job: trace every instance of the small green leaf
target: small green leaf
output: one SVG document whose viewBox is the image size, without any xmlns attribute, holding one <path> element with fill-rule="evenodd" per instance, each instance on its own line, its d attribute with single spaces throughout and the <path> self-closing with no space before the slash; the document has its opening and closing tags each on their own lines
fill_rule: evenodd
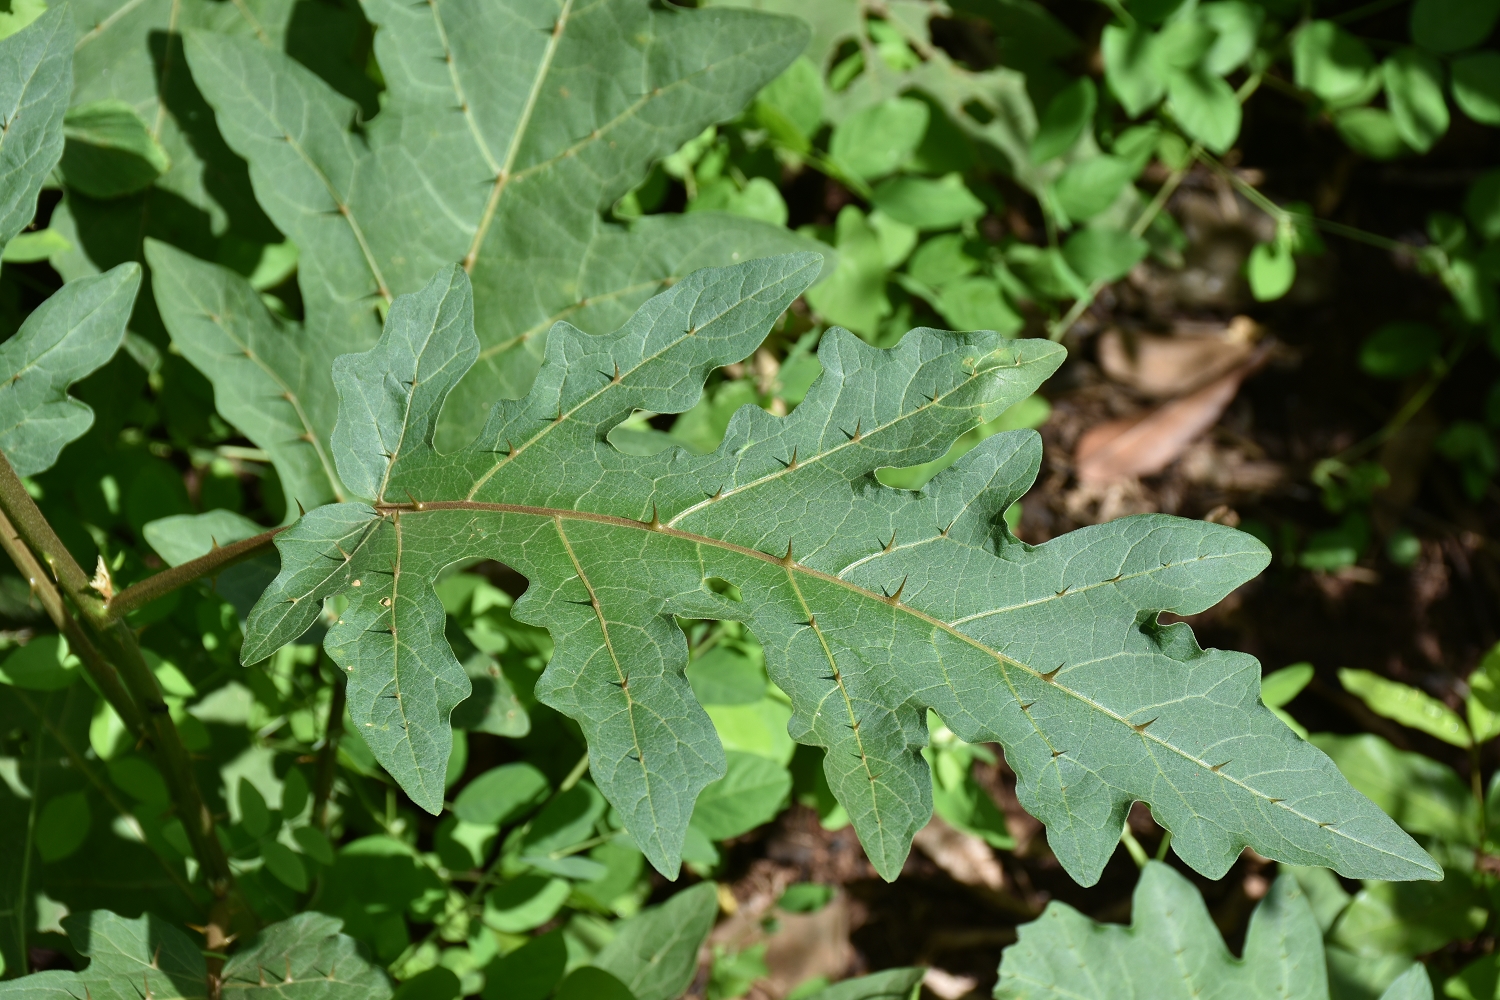
<svg viewBox="0 0 1500 1000">
<path fill-rule="evenodd" d="M 777 907 L 789 913 L 808 913 L 820 910 L 831 901 L 836 891 L 833 886 L 824 884 L 803 882 L 790 885 L 786 888 L 776 903 Z"/>
<path fill-rule="evenodd" d="M 252 782 L 245 778 L 241 778 L 238 787 L 238 802 L 240 814 L 240 822 L 248 833 L 257 838 L 266 836 L 271 830 L 271 815 L 265 799 Z"/>
<path fill-rule="evenodd" d="M 159 771 L 152 765 L 139 757 L 130 756 L 111 760 L 107 764 L 108 776 L 115 785 L 140 802 L 162 806 L 169 804 L 171 800 L 167 786 Z"/>
<path fill-rule="evenodd" d="M 1434 52 L 1443 54 L 1457 52 L 1483 43 L 1491 33 L 1500 14 L 1500 0 L 1416 0 L 1411 9 L 1410 20 L 1411 37 L 1416 44 Z"/>
<path fill-rule="evenodd" d="M 1060 91 L 1052 98 L 1042 116 L 1031 145 L 1031 158 L 1034 163 L 1043 163 L 1069 151 L 1091 124 L 1097 104 L 1097 94 L 1092 80 L 1085 75 Z"/>
<path fill-rule="evenodd" d="M 891 313 L 891 306 L 884 289 L 888 267 L 879 234 L 856 205 L 846 205 L 840 211 L 835 222 L 836 244 L 839 250 L 839 260 L 834 274 L 806 292 L 807 302 L 830 321 L 843 326 L 867 338 L 873 338 L 878 332 L 880 320 Z"/>
<path fill-rule="evenodd" d="M 1282 708 L 1299 694 L 1314 677 L 1314 667 L 1309 663 L 1298 663 L 1280 669 L 1264 676 L 1261 683 L 1261 699 L 1269 708 Z"/>
<path fill-rule="evenodd" d="M 1438 331 L 1424 323 L 1400 321 L 1383 325 L 1367 338 L 1361 346 L 1359 356 L 1359 367 L 1374 378 L 1399 379 L 1426 371 L 1440 354 L 1442 347 L 1442 339 Z"/>
<path fill-rule="evenodd" d="M 567 880 L 536 875 L 522 875 L 502 884 L 487 894 L 484 901 L 483 920 L 486 926 L 503 933 L 521 933 L 535 928 L 553 918 L 568 897 L 570 886 Z"/>
<path fill-rule="evenodd" d="M 582 782 L 554 796 L 530 823 L 522 843 L 523 852 L 530 854 L 544 854 L 569 848 L 593 836 L 596 824 L 603 815 L 606 807 L 605 800 L 591 783 Z"/>
<path fill-rule="evenodd" d="M 1209 72 L 1221 77 L 1241 68 L 1254 52 L 1265 14 L 1265 8 L 1257 3 L 1250 3 L 1243 0 L 1217 0 L 1199 4 L 1195 15 L 1214 30 L 1216 36 L 1204 59 L 1203 66 Z"/>
<path fill-rule="evenodd" d="M 20 688 L 42 691 L 54 691 L 66 688 L 78 677 L 81 661 L 69 651 L 67 641 L 62 635 L 49 634 L 36 637 L 23 646 L 10 652 L 0 663 L 0 682 Z"/>
<path fill-rule="evenodd" d="M 614 939 L 599 952 L 592 964 L 616 976 L 637 1000 L 673 1000 L 689 985 L 696 969 L 698 952 L 711 930 L 718 911 L 717 889 L 714 883 L 704 882 L 676 894 L 659 906 L 649 908 L 621 924 Z"/>
<path fill-rule="evenodd" d="M 872 180 L 893 172 L 917 149 L 927 129 L 930 112 L 926 103 L 912 98 L 893 98 L 857 112 L 843 121 L 834 129 L 829 141 L 829 157 L 857 178 Z"/>
<path fill-rule="evenodd" d="M 297 854 L 278 841 L 266 840 L 260 844 L 261 856 L 266 868 L 282 883 L 299 893 L 308 890 L 308 881 L 306 870 Z"/>
<path fill-rule="evenodd" d="M 1390 112 L 1382 108 L 1358 107 L 1337 112 L 1334 116 L 1335 126 L 1343 140 L 1355 151 L 1378 160 L 1389 160 L 1410 151 L 1402 137 Z"/>
<path fill-rule="evenodd" d="M 23 232 L 8 243 L 0 254 L 0 261 L 11 263 L 26 263 L 45 260 L 56 254 L 65 253 L 73 248 L 72 243 L 56 229 L 48 228 L 30 232 Z"/>
<path fill-rule="evenodd" d="M 0 82 L 0 119 L 4 124 L 4 141 L 0 143 L 0 249 L 5 246 L 33 220 L 39 191 L 61 156 L 64 148 L 63 119 L 72 87 L 72 62 L 75 31 L 70 10 L 60 3 L 25 27 L 0 39 L 0 65 L 7 68 Z"/>
<path fill-rule="evenodd" d="M 69 185 L 94 198 L 108 199 L 134 193 L 148 187 L 171 167 L 170 158 L 153 134 L 151 128 L 130 104 L 117 99 L 107 99 L 74 106 L 68 109 L 64 122 L 66 145 L 60 166 Z"/>
<path fill-rule="evenodd" d="M 1313 734 L 1309 740 L 1332 758 L 1353 786 L 1410 832 L 1437 837 L 1452 843 L 1478 845 L 1479 808 L 1468 785 L 1449 767 L 1420 754 L 1398 750 L 1373 733 L 1348 736 Z"/>
<path fill-rule="evenodd" d="M 959 174 L 954 173 L 937 180 L 908 176 L 892 178 L 875 189 L 873 202 L 885 216 L 924 231 L 951 229 L 984 215 L 985 205 L 968 190 Z"/>
<path fill-rule="evenodd" d="M 1450 64 L 1454 101 L 1468 117 L 1479 123 L 1492 126 L 1500 126 L 1500 52 L 1482 51 L 1454 59 Z"/>
<path fill-rule="evenodd" d="M 1271 301 L 1281 298 L 1289 291 L 1296 278 L 1296 264 L 1292 253 L 1280 239 L 1258 244 L 1252 249 L 1246 264 L 1246 274 L 1254 297 L 1259 301 Z"/>
<path fill-rule="evenodd" d="M 64 446 L 86 433 L 95 420 L 92 408 L 67 394 L 71 386 L 109 362 L 122 342 L 141 279 L 141 266 L 127 262 L 101 274 L 70 281 L 28 315 L 17 333 L 0 346 L 0 447 L 19 476 L 32 476 L 51 467 Z"/>
<path fill-rule="evenodd" d="M 550 785 L 540 770 L 528 763 L 512 763 L 490 769 L 468 783 L 454 802 L 453 811 L 461 820 L 475 824 L 505 825 L 517 820 L 544 801 L 550 793 Z"/>
<path fill-rule="evenodd" d="M 776 112 L 780 119 L 794 128 L 796 137 L 801 143 L 800 152 L 809 148 L 811 139 L 817 132 L 823 118 L 823 86 L 817 66 L 804 55 L 795 60 L 783 73 L 764 87 L 759 94 L 753 107 L 759 112 L 767 108 Z M 786 139 L 776 134 L 773 127 L 773 135 L 785 143 Z M 762 116 L 762 123 L 771 126 Z"/>
<path fill-rule="evenodd" d="M 598 967 L 586 966 L 574 970 L 561 982 L 555 995 L 556 1000 L 639 1000 L 633 992 L 615 976 Z"/>
<path fill-rule="evenodd" d="M 315 827 L 303 826 L 293 830 L 291 834 L 304 854 L 325 866 L 332 865 L 335 860 L 333 849 L 326 835 Z"/>
<path fill-rule="evenodd" d="M 1131 926 L 1095 923 L 1065 903 L 1051 902 L 1040 918 L 1019 928 L 1019 941 L 1004 951 L 994 996 L 1000 1000 L 1067 997 L 1071 1000 L 1112 1000 L 1120 996 L 1285 998 L 1289 1000 L 1324 1000 L 1327 996 L 1322 935 L 1304 893 L 1293 877 L 1282 874 L 1252 915 L 1241 959 L 1232 957 L 1198 892 L 1186 878 L 1154 860 L 1146 865 L 1134 890 Z"/>
<path fill-rule="evenodd" d="M 918 967 L 886 969 L 879 972 L 842 981 L 805 996 L 802 1000 L 909 1000 L 925 975 L 927 969 Z"/>
<path fill-rule="evenodd" d="M 251 1000 L 275 1000 L 279 997 L 294 996 L 311 1000 L 387 1000 L 393 992 L 384 970 L 371 963 L 353 938 L 340 932 L 343 924 L 338 918 L 315 912 L 305 912 L 263 928 L 252 940 L 245 942 L 225 964 L 221 975 L 223 995 Z"/>
<path fill-rule="evenodd" d="M 1449 125 L 1449 114 L 1443 91 L 1443 72 L 1441 63 L 1433 56 L 1413 48 L 1403 48 L 1382 64 L 1384 86 L 1390 111 L 1398 132 L 1407 145 L 1420 153 L 1425 153 L 1444 135 Z"/>
<path fill-rule="evenodd" d="M 70 792 L 50 798 L 38 816 L 35 834 L 38 851 L 45 862 L 53 862 L 66 858 L 78 850 L 87 838 L 91 822 L 91 814 L 86 795 L 82 792 Z"/>
<path fill-rule="evenodd" d="M 1310 91 L 1327 102 L 1351 97 L 1364 88 L 1374 69 L 1374 60 L 1366 46 L 1332 21 L 1311 21 L 1297 30 L 1292 39 L 1294 78 L 1297 86 Z"/>
<path fill-rule="evenodd" d="M 705 787 L 698 797 L 691 822 L 712 840 L 723 840 L 740 835 L 774 819 L 791 790 L 791 776 L 786 768 L 762 756 L 735 752 L 726 754 L 726 775 Z"/>
<path fill-rule="evenodd" d="M 957 330 L 989 330 L 1008 336 L 1018 334 L 1025 322 L 1005 298 L 998 283 L 994 279 L 975 275 L 948 282 L 942 287 L 934 304 L 939 313 Z"/>
<path fill-rule="evenodd" d="M 1367 882 L 1339 918 L 1328 937 L 1330 944 L 1337 944 L 1359 954 L 1376 956 L 1393 953 L 1411 957 L 1435 951 L 1456 940 L 1473 937 L 1488 923 L 1487 894 L 1476 885 L 1471 874 L 1449 866 L 1443 881 L 1414 883 Z"/>
<path fill-rule="evenodd" d="M 1373 712 L 1459 747 L 1470 747 L 1472 738 L 1462 719 L 1444 703 L 1417 689 L 1364 670 L 1341 669 L 1339 673 L 1340 682 L 1348 691 L 1361 699 Z"/>
<path fill-rule="evenodd" d="M 1214 153 L 1224 153 L 1233 145 L 1239 134 L 1242 118 L 1242 110 L 1234 90 L 1223 78 L 1200 68 L 1193 68 L 1172 73 L 1168 86 L 1168 110 L 1187 135 Z"/>
<path fill-rule="evenodd" d="M 1149 246 L 1145 241 L 1121 229 L 1099 227 L 1082 230 L 1069 237 L 1063 248 L 1063 254 L 1069 266 L 1079 277 L 1088 282 L 1109 282 L 1123 277 L 1149 253 Z"/>
<path fill-rule="evenodd" d="M 1434 996 L 1430 977 L 1425 966 L 1419 962 L 1414 962 L 1408 970 L 1395 980 L 1381 996 L 1379 1000 L 1433 1000 Z"/>
<path fill-rule="evenodd" d="M 1196 18 L 1181 18 L 1173 21 L 1159 31 L 1151 46 L 1151 56 L 1164 78 L 1169 78 L 1174 72 L 1201 68 L 1205 57 L 1213 46 L 1217 37 L 1215 29 L 1207 23 Z"/>
<path fill-rule="evenodd" d="M 463 994 L 459 978 L 452 970 L 442 966 L 438 966 L 420 973 L 398 986 L 393 1000 L 456 1000 Z"/>
<path fill-rule="evenodd" d="M 207 554 L 216 546 L 226 545 L 261 533 L 266 529 L 242 515 L 228 510 L 218 509 L 195 515 L 178 515 L 149 522 L 145 525 L 143 533 L 146 541 L 169 566 L 177 566 Z"/>
<path fill-rule="evenodd" d="M 553 988 L 562 978 L 566 967 L 568 955 L 562 931 L 558 929 L 530 939 L 518 949 L 495 959 L 485 968 L 485 986 L 481 996 L 486 1000 L 543 1000 L 551 994 Z"/>
<path fill-rule="evenodd" d="M 1127 28 L 1112 24 L 1104 28 L 1101 36 L 1100 49 L 1104 61 L 1106 81 L 1129 115 L 1136 118 L 1152 107 L 1166 94 L 1166 82 L 1158 72 L 1151 52 L 1154 36 L 1149 32 L 1137 26 Z"/>
<path fill-rule="evenodd" d="M 1135 174 L 1134 165 L 1128 160 L 1104 154 L 1070 164 L 1055 182 L 1055 193 L 1059 205 L 1072 221 L 1087 221 L 1111 206 Z"/>
</svg>

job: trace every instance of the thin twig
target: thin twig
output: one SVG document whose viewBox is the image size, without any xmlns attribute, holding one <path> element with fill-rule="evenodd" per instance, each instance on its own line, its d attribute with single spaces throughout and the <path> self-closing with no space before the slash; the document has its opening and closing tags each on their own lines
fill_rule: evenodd
<svg viewBox="0 0 1500 1000">
<path fill-rule="evenodd" d="M 119 618 L 201 577 L 213 575 L 234 564 L 256 556 L 271 544 L 276 535 L 288 526 L 281 526 L 228 545 L 218 546 L 205 555 L 149 577 L 130 586 L 105 601 L 104 610 L 113 617 Z"/>
</svg>

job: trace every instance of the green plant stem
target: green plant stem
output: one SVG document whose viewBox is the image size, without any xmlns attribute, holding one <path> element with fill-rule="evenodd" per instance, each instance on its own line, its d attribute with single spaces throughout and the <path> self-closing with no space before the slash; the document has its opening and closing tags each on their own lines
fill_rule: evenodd
<svg viewBox="0 0 1500 1000">
<path fill-rule="evenodd" d="M 1144 869 L 1150 859 L 1144 848 L 1134 836 L 1127 821 L 1122 830 L 1120 839 L 1139 869 Z"/>
<path fill-rule="evenodd" d="M 0 546 L 27 580 L 31 590 L 66 641 L 70 650 L 79 657 L 98 690 L 119 716 L 129 732 L 138 740 L 146 734 L 144 720 L 123 686 L 116 671 L 100 654 L 68 609 L 60 594 L 33 555 L 16 533 L 10 521 L 0 512 Z"/>
<path fill-rule="evenodd" d="M 246 539 L 223 546 L 217 546 L 205 555 L 156 574 L 126 588 L 105 601 L 104 608 L 109 615 L 119 618 L 199 578 L 215 574 L 237 563 L 253 557 L 270 546 L 276 535 L 285 530 L 287 526 L 280 526 Z"/>
<path fill-rule="evenodd" d="M 326 724 L 324 745 L 319 749 L 315 782 L 312 818 L 320 830 L 326 833 L 330 819 L 328 810 L 337 768 L 337 753 L 341 735 L 346 699 L 345 683 L 338 669 L 334 667 L 328 719 Z"/>
<path fill-rule="evenodd" d="M 1170 830 L 1166 830 L 1156 852 L 1155 860 L 1160 861 L 1165 861 L 1172 841 L 1172 835 Z"/>
<path fill-rule="evenodd" d="M 133 631 L 120 619 L 110 615 L 87 577 L 46 520 L 6 458 L 0 454 L 0 512 L 8 518 L 20 540 L 50 568 L 61 588 L 83 617 L 82 623 L 101 655 L 114 665 L 132 702 L 146 723 L 144 727 L 210 891 L 225 907 L 217 907 L 209 919 L 208 948 L 219 949 L 227 942 L 228 901 L 237 894 L 235 879 L 192 768 L 190 760 L 153 673 L 145 661 Z"/>
</svg>

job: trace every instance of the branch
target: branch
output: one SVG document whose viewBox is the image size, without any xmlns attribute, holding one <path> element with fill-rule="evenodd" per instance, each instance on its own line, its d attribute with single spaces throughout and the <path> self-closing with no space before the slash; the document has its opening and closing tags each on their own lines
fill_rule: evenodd
<svg viewBox="0 0 1500 1000">
<path fill-rule="evenodd" d="M 149 577 L 126 588 L 104 602 L 104 609 L 112 618 L 120 618 L 173 591 L 199 578 L 216 574 L 234 564 L 255 556 L 265 549 L 286 526 L 282 526 L 225 546 L 218 546 L 205 555 Z"/>
<path fill-rule="evenodd" d="M 93 617 L 102 612 L 102 603 L 89 586 L 89 577 L 73 558 L 42 514 L 5 456 L 0 453 L 0 508 L 13 525 L 16 534 L 51 571 L 53 577 L 86 615 Z"/>
<path fill-rule="evenodd" d="M 154 674 L 144 660 L 134 632 L 124 622 L 108 613 L 99 594 L 91 589 L 88 576 L 68 552 L 4 456 L 0 452 L 0 509 L 15 528 L 15 535 L 51 569 L 62 590 L 83 616 L 82 626 L 103 658 L 113 664 L 138 713 L 167 783 L 175 807 L 211 891 L 224 904 L 236 893 L 236 880 L 196 779 L 189 756 L 172 719 Z"/>
<path fill-rule="evenodd" d="M 122 720 L 130 733 L 138 740 L 146 734 L 144 720 L 122 684 L 116 671 L 101 655 L 70 612 L 52 581 L 47 576 L 31 551 L 26 547 L 5 515 L 0 512 L 0 545 L 25 578 L 51 620 L 66 639 L 69 649 L 79 657 L 100 692 Z"/>
</svg>

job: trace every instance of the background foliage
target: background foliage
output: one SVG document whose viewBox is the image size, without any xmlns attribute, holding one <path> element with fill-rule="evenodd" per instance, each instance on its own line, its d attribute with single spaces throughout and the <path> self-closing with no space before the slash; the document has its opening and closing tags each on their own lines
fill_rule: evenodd
<svg viewBox="0 0 1500 1000">
<path fill-rule="evenodd" d="M 13 0 L 0 14 L 0 117 L 0 368 L 0 447 L 72 556 L 115 591 L 336 502 L 381 498 L 340 456 L 337 356 L 389 348 L 405 301 L 448 263 L 469 274 L 474 365 L 431 410 L 428 440 L 449 453 L 478 434 L 494 401 L 527 397 L 558 319 L 603 335 L 693 271 L 803 250 L 825 254 L 760 348 L 706 361 L 708 390 L 680 417 L 632 400 L 627 419 L 597 429 L 609 454 L 666 462 L 669 444 L 709 456 L 745 404 L 796 415 L 834 351 L 919 346 L 918 326 L 1063 342 L 1072 360 L 1036 393 L 968 414 L 927 450 L 876 472 L 885 485 L 915 490 L 989 439 L 926 495 L 1041 427 L 1041 478 L 991 511 L 1044 558 L 1070 529 L 1152 510 L 1240 526 L 1274 554 L 1268 574 L 1192 620 L 1204 639 L 1261 656 L 1261 699 L 1437 861 L 1441 882 L 1362 882 L 1245 853 L 1218 883 L 1168 867 L 1170 836 L 1138 805 L 1096 887 L 1084 892 L 1058 828 L 1051 847 L 1020 801 L 1057 827 L 980 730 L 915 709 L 938 821 L 884 854 L 833 794 L 822 752 L 787 735 L 800 694 L 779 676 L 767 628 L 678 612 L 690 690 L 724 749 L 724 772 L 681 810 L 681 848 L 635 844 L 574 719 L 537 700 L 554 639 L 514 608 L 527 583 L 504 565 L 467 559 L 439 573 L 431 621 L 471 686 L 423 792 L 359 726 L 364 711 L 321 639 L 352 606 L 339 597 L 293 645 L 255 639 L 250 609 L 279 571 L 270 549 L 132 609 L 127 620 L 187 756 L 244 901 L 230 943 L 196 935 L 216 918 L 189 811 L 136 724 L 113 711 L 22 565 L 0 577 L 0 950 L 9 992 L 109 996 L 139 976 L 154 996 L 280 988 L 437 998 L 810 996 L 855 972 L 824 999 L 908 995 L 924 977 L 927 994 L 1020 996 L 1158 994 L 1166 937 L 1194 942 L 1206 993 L 1349 997 L 1494 996 L 1500 666 L 1494 531 L 1500 221 L 1500 65 L 1492 0 L 1185 0 L 748 1 L 683 11 L 635 2 L 353 4 L 333 0 Z"/>
</svg>

